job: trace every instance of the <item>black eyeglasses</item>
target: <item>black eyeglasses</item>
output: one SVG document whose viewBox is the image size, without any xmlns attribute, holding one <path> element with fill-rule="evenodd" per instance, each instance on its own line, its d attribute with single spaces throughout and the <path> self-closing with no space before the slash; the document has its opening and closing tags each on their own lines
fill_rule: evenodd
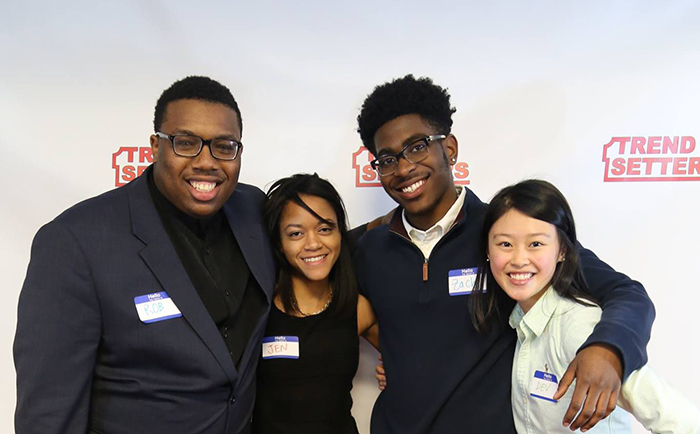
<svg viewBox="0 0 700 434">
<path fill-rule="evenodd" d="M 386 154 L 377 158 L 370 163 L 373 169 L 381 176 L 386 176 L 392 174 L 397 170 L 399 159 L 403 158 L 410 163 L 415 164 L 427 158 L 429 151 L 429 145 L 431 141 L 445 139 L 446 135 L 431 135 L 419 139 L 405 146 L 402 150 L 397 153 L 391 154 Z"/>
<path fill-rule="evenodd" d="M 199 155 L 205 145 L 208 145 L 211 153 L 214 158 L 227 161 L 235 160 L 243 146 L 241 142 L 234 140 L 217 138 L 209 140 L 205 140 L 197 136 L 189 135 L 169 135 L 156 131 L 155 135 L 160 138 L 170 140 L 174 153 L 179 156 L 186 157 L 195 157 Z"/>
</svg>

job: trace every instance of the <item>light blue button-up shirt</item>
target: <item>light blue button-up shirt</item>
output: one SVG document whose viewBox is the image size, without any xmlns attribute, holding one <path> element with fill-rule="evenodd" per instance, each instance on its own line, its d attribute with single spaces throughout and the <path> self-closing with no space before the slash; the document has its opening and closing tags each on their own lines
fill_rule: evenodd
<svg viewBox="0 0 700 434">
<path fill-rule="evenodd" d="M 531 396 L 531 384 L 535 371 L 547 372 L 555 375 L 559 381 L 576 355 L 577 351 L 591 333 L 601 317 L 601 309 L 596 306 L 586 306 L 564 298 L 550 288 L 526 314 L 517 304 L 510 316 L 509 323 L 516 330 L 518 337 L 513 363 L 511 400 L 516 428 L 519 434 L 572 433 L 561 424 L 573 394 L 575 381 L 558 403 Z M 613 433 L 630 433 L 628 410 L 648 429 L 655 433 L 692 434 L 700 433 L 700 413 L 697 408 L 673 389 L 647 366 L 633 372 L 623 385 L 616 409 L 609 416 L 587 432 L 592 434 Z"/>
</svg>

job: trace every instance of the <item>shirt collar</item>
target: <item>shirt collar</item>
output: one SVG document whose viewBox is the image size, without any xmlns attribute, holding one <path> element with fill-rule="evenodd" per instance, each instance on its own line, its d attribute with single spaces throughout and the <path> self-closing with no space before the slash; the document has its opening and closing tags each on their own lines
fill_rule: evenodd
<svg viewBox="0 0 700 434">
<path fill-rule="evenodd" d="M 464 187 L 460 185 L 454 187 L 458 196 L 456 200 L 444 216 L 430 228 L 424 231 L 414 227 L 407 221 L 405 210 L 402 210 L 402 221 L 408 235 L 413 242 L 425 240 L 424 239 L 429 236 L 434 236 L 439 238 L 446 233 L 455 221 L 464 204 L 466 195 L 464 192 Z"/>
<path fill-rule="evenodd" d="M 509 318 L 509 323 L 511 327 L 519 331 L 518 335 L 521 340 L 521 331 L 536 337 L 542 334 L 549 321 L 555 313 L 560 301 L 564 299 L 550 286 L 545 293 L 532 307 L 527 313 L 524 313 L 521 307 L 517 304 L 514 308 Z"/>
</svg>

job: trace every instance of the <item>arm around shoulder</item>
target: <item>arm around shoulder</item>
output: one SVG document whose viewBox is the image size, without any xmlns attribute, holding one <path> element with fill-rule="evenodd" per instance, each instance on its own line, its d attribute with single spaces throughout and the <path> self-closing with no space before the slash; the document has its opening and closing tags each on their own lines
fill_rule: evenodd
<svg viewBox="0 0 700 434">
<path fill-rule="evenodd" d="M 99 305 L 86 258 L 73 234 L 60 223 L 52 222 L 40 229 L 33 242 L 29 267 L 19 300 L 18 321 L 13 350 L 17 377 L 17 406 L 15 416 L 15 427 L 18 434 L 33 433 L 86 432 L 88 428 L 88 417 L 92 379 L 101 333 L 101 321 Z"/>
<path fill-rule="evenodd" d="M 606 344 L 616 349 L 621 357 L 624 379 L 633 371 L 644 365 L 647 360 L 646 346 L 650 338 L 652 324 L 655 316 L 655 309 L 643 286 L 625 275 L 614 270 L 604 262 L 597 258 L 595 254 L 579 245 L 579 249 L 584 275 L 591 295 L 601 304 L 603 311 L 601 319 L 590 336 L 581 348 L 584 348 L 592 344 Z"/>
</svg>

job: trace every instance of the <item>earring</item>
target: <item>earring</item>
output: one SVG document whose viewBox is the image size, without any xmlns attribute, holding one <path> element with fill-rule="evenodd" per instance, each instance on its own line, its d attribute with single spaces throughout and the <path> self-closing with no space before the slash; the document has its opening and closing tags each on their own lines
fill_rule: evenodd
<svg viewBox="0 0 700 434">
<path fill-rule="evenodd" d="M 486 260 L 488 263 L 490 260 L 490 259 L 488 256 Z"/>
<path fill-rule="evenodd" d="M 452 159 L 450 160 L 452 164 L 455 164 L 456 162 L 456 158 L 452 157 L 454 158 L 450 158 Z"/>
</svg>

